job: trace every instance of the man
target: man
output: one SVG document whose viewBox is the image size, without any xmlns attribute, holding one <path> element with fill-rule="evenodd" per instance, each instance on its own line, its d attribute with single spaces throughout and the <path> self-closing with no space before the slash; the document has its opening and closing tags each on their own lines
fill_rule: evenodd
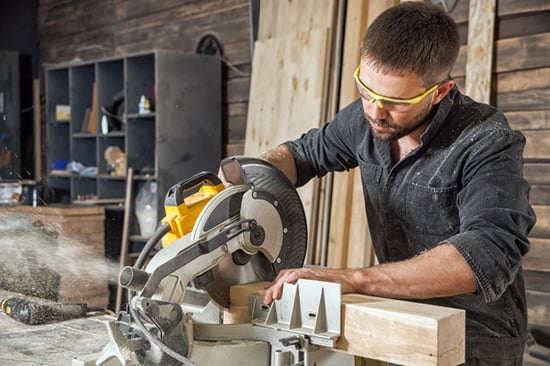
<svg viewBox="0 0 550 366">
<path fill-rule="evenodd" d="M 400 4 L 383 12 L 370 26 L 362 42 L 360 64 L 354 75 L 361 98 L 340 111 L 333 121 L 309 131 L 296 140 L 287 142 L 260 156 L 282 170 L 296 186 L 301 186 L 315 176 L 320 177 L 331 171 L 343 171 L 356 167 L 360 169 L 371 235 L 380 265 L 357 269 L 302 268 L 282 271 L 266 293 L 265 303 L 280 297 L 283 283 L 307 278 L 341 283 L 343 293 L 358 293 L 417 301 L 466 309 L 466 356 L 468 365 L 521 365 L 527 325 L 526 302 L 521 263 L 530 246 L 527 235 L 536 220 L 528 201 L 529 184 L 522 177 L 522 154 L 525 141 L 520 133 L 512 131 L 502 113 L 488 105 L 477 103 L 460 93 L 450 75 L 459 51 L 459 39 L 457 27 L 453 20 L 438 8 L 415 2 Z"/>
</svg>

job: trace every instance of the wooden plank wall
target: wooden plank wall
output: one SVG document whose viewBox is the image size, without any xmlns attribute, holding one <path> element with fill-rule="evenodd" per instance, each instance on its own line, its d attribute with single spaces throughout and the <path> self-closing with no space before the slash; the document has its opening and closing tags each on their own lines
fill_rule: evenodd
<svg viewBox="0 0 550 366">
<path fill-rule="evenodd" d="M 224 54 L 223 73 L 223 138 L 225 155 L 237 155 L 243 153 L 251 71 L 251 53 L 250 0 L 196 0 L 192 1 L 170 0 L 157 1 L 143 0 L 103 0 L 99 1 L 45 0 L 38 0 L 38 23 L 40 64 L 85 60 L 91 60 L 146 51 L 156 48 L 171 49 L 194 53 L 199 40 L 206 34 L 214 34 L 222 44 Z"/>
<path fill-rule="evenodd" d="M 491 92 L 491 103 L 503 111 L 508 118 L 513 128 L 522 131 L 527 140 L 524 154 L 525 164 L 524 175 L 531 184 L 530 202 L 534 205 L 537 216 L 537 222 L 530 235 L 532 248 L 524 261 L 524 268 L 528 298 L 529 321 L 531 325 L 550 328 L 550 21 L 550 2 L 531 0 L 522 1 L 504 0 L 497 0 L 494 35 Z M 469 0 L 459 0 L 456 8 L 450 13 L 459 24 L 463 45 L 453 75 L 459 86 L 464 90 L 466 64 L 468 49 L 465 41 L 468 37 Z"/>
</svg>

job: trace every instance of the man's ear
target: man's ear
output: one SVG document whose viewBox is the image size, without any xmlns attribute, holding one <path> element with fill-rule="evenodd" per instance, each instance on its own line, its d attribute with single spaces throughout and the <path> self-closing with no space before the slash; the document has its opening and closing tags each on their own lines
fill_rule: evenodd
<svg viewBox="0 0 550 366">
<path fill-rule="evenodd" d="M 451 90 L 454 86 L 455 85 L 455 81 L 451 79 L 440 84 L 438 88 L 436 89 L 436 93 L 434 98 L 432 104 L 438 104 Z"/>
</svg>

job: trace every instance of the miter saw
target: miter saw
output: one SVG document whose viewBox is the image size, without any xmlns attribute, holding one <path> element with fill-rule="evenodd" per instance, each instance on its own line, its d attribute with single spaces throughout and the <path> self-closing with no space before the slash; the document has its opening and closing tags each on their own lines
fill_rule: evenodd
<svg viewBox="0 0 550 366">
<path fill-rule="evenodd" d="M 272 281 L 281 269 L 302 267 L 306 253 L 307 229 L 303 206 L 294 187 L 283 173 L 265 161 L 243 157 L 232 157 L 222 161 L 221 168 L 230 186 L 226 188 L 217 175 L 207 172 L 200 173 L 172 187 L 165 196 L 166 215 L 159 228 L 146 244 L 134 266 L 123 268 L 119 278 L 120 285 L 128 289 L 128 312 L 121 312 L 117 320 L 107 323 L 109 342 L 100 354 L 81 357 L 73 360 L 73 365 L 218 365 L 314 365 L 352 364 L 349 355 L 329 351 L 340 334 L 340 287 L 336 284 L 300 280 L 297 285 L 285 287 L 282 298 L 267 306 L 259 296 L 249 298 L 250 322 L 243 324 L 221 324 L 220 318 L 204 315 L 209 311 L 230 307 L 229 288 L 234 285 L 263 281 Z M 212 300 L 198 311 L 189 311 L 186 302 L 191 291 L 202 291 Z M 162 249 L 151 258 L 151 251 L 162 241 Z"/>
</svg>

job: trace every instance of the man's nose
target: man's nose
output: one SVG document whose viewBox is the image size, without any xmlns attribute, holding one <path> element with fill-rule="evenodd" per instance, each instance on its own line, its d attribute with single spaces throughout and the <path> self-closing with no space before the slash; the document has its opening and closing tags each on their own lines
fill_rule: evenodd
<svg viewBox="0 0 550 366">
<path fill-rule="evenodd" d="M 381 108 L 379 102 L 374 100 L 368 101 L 363 100 L 363 104 L 365 112 L 374 120 L 382 120 L 387 118 L 388 114 L 388 112 L 383 108 Z"/>
</svg>

